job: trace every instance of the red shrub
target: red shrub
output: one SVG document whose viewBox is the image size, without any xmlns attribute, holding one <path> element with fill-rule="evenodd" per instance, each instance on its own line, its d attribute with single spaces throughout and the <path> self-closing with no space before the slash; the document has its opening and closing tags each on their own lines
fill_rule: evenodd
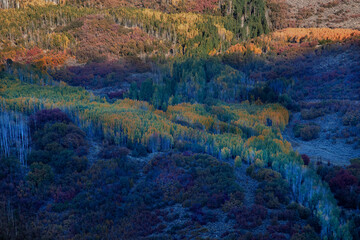
<svg viewBox="0 0 360 240">
<path fill-rule="evenodd" d="M 31 129 L 34 129 L 39 128 L 43 126 L 48 122 L 60 122 L 69 123 L 70 121 L 69 117 L 63 112 L 60 109 L 56 108 L 57 109 L 42 110 L 38 112 L 34 115 L 30 116 L 29 121 L 29 122 Z"/>
<path fill-rule="evenodd" d="M 302 154 L 301 156 L 304 163 L 304 165 L 309 165 L 310 161 L 309 155 L 308 157 L 306 154 Z"/>
<path fill-rule="evenodd" d="M 354 176 L 347 170 L 340 170 L 336 175 L 335 177 L 330 180 L 329 184 L 332 190 L 335 189 L 344 189 L 348 188 L 353 185 L 356 186 L 358 182 L 358 179 Z"/>
<path fill-rule="evenodd" d="M 254 205 L 250 208 L 243 207 L 239 209 L 233 209 L 230 211 L 229 216 L 235 218 L 237 223 L 242 227 L 245 228 L 251 229 L 261 225 L 263 220 L 267 217 L 267 212 L 266 208 L 260 205 Z"/>
</svg>

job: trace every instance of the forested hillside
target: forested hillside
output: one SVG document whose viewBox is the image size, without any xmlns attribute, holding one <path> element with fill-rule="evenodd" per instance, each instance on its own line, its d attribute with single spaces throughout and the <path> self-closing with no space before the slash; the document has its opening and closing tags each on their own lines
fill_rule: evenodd
<svg viewBox="0 0 360 240">
<path fill-rule="evenodd" d="M 254 4 L 250 2 L 240 1 L 231 6 L 231 11 L 224 16 L 182 12 L 166 13 L 156 10 L 122 7 L 101 9 L 92 7 L 79 8 L 71 5 L 59 6 L 48 5 L 41 7 L 32 7 L 15 10 L 2 11 L 0 17 L 3 23 L 1 27 L 1 35 L 3 54 L 2 59 L 11 58 L 18 58 L 34 48 L 40 48 L 46 57 L 50 58 L 55 54 L 66 51 L 68 55 L 76 56 L 80 62 L 90 60 L 95 56 L 83 56 L 84 46 L 91 46 L 97 55 L 111 57 L 107 55 L 123 56 L 133 55 L 138 56 L 142 55 L 149 56 L 154 55 L 161 57 L 169 55 L 206 55 L 212 52 L 224 51 L 234 41 L 242 40 L 268 32 L 268 25 L 265 14 L 266 9 L 264 3 Z M 95 33 L 105 38 L 110 46 L 97 46 L 96 42 Z M 66 53 L 61 53 L 62 57 L 66 57 Z M 99 32 L 99 27 L 105 31 Z M 100 38 L 98 42 L 105 43 Z"/>
<path fill-rule="evenodd" d="M 269 0 L 169 0 L 117 0 L 19 1 L 1 0 L 0 9 L 0 193 L 0 239 L 244 239 L 337 240 L 360 239 L 359 209 L 360 205 L 360 31 L 349 28 L 318 28 L 301 28 L 291 20 L 301 17 L 301 24 L 313 17 L 305 8 L 295 13 L 289 10 L 293 1 Z M 321 2 L 321 8 L 328 9 L 344 4 L 330 3 Z"/>
</svg>

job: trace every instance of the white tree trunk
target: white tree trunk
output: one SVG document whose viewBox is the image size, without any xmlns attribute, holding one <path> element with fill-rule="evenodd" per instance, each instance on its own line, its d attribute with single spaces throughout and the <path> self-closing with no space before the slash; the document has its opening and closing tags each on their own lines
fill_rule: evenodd
<svg viewBox="0 0 360 240">
<path fill-rule="evenodd" d="M 30 150 L 30 145 L 29 147 L 30 139 L 30 133 L 29 128 L 27 122 L 27 118 L 22 115 L 18 113 L 4 111 L 0 109 L 0 155 L 7 157 L 11 155 L 16 155 L 19 159 L 19 160 L 22 165 L 26 165 L 27 156 Z"/>
</svg>

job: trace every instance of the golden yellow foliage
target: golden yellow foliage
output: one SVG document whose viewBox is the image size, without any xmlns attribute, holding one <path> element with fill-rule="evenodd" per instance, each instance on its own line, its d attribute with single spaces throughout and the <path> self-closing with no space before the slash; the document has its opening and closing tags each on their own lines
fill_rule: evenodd
<svg viewBox="0 0 360 240">
<path fill-rule="evenodd" d="M 230 31 L 224 28 L 224 26 L 222 26 L 219 24 L 213 24 L 217 27 L 219 36 L 223 37 L 221 38 L 227 41 L 231 41 L 232 40 L 234 36 L 233 32 Z"/>
<path fill-rule="evenodd" d="M 57 4 L 58 1 L 59 3 L 60 4 L 65 4 L 66 2 L 66 0 L 51 1 L 47 0 L 19 0 L 18 3 L 18 7 L 22 7 L 35 6 L 43 6 L 47 4 Z"/>
<path fill-rule="evenodd" d="M 188 122 L 192 124 L 194 123 L 198 123 L 202 124 L 205 128 L 207 130 L 208 130 L 213 126 L 214 122 L 214 120 L 212 116 L 205 114 L 207 115 L 203 115 L 198 111 L 200 110 L 204 111 L 202 106 L 197 104 L 184 103 L 177 105 L 173 106 L 169 106 L 167 111 L 166 113 L 171 120 L 176 121 L 184 121 Z"/>
<path fill-rule="evenodd" d="M 50 47 L 51 49 L 55 48 L 60 49 L 66 49 L 68 48 L 70 43 L 70 39 L 65 34 L 61 33 L 51 33 L 47 35 L 48 38 L 50 43 Z"/>
</svg>

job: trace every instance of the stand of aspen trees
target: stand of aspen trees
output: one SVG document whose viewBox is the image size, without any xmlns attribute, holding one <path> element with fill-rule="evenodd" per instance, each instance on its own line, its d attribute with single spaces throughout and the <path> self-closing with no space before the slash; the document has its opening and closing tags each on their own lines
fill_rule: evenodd
<svg viewBox="0 0 360 240">
<path fill-rule="evenodd" d="M 27 117 L 20 113 L 16 113 L 11 111 L 5 111 L 1 109 L 0 114 L 0 152 L 2 156 L 8 157 L 13 154 L 18 156 L 19 160 L 22 165 L 26 165 L 27 156 L 30 151 L 30 133 L 29 128 L 27 122 Z"/>
</svg>

